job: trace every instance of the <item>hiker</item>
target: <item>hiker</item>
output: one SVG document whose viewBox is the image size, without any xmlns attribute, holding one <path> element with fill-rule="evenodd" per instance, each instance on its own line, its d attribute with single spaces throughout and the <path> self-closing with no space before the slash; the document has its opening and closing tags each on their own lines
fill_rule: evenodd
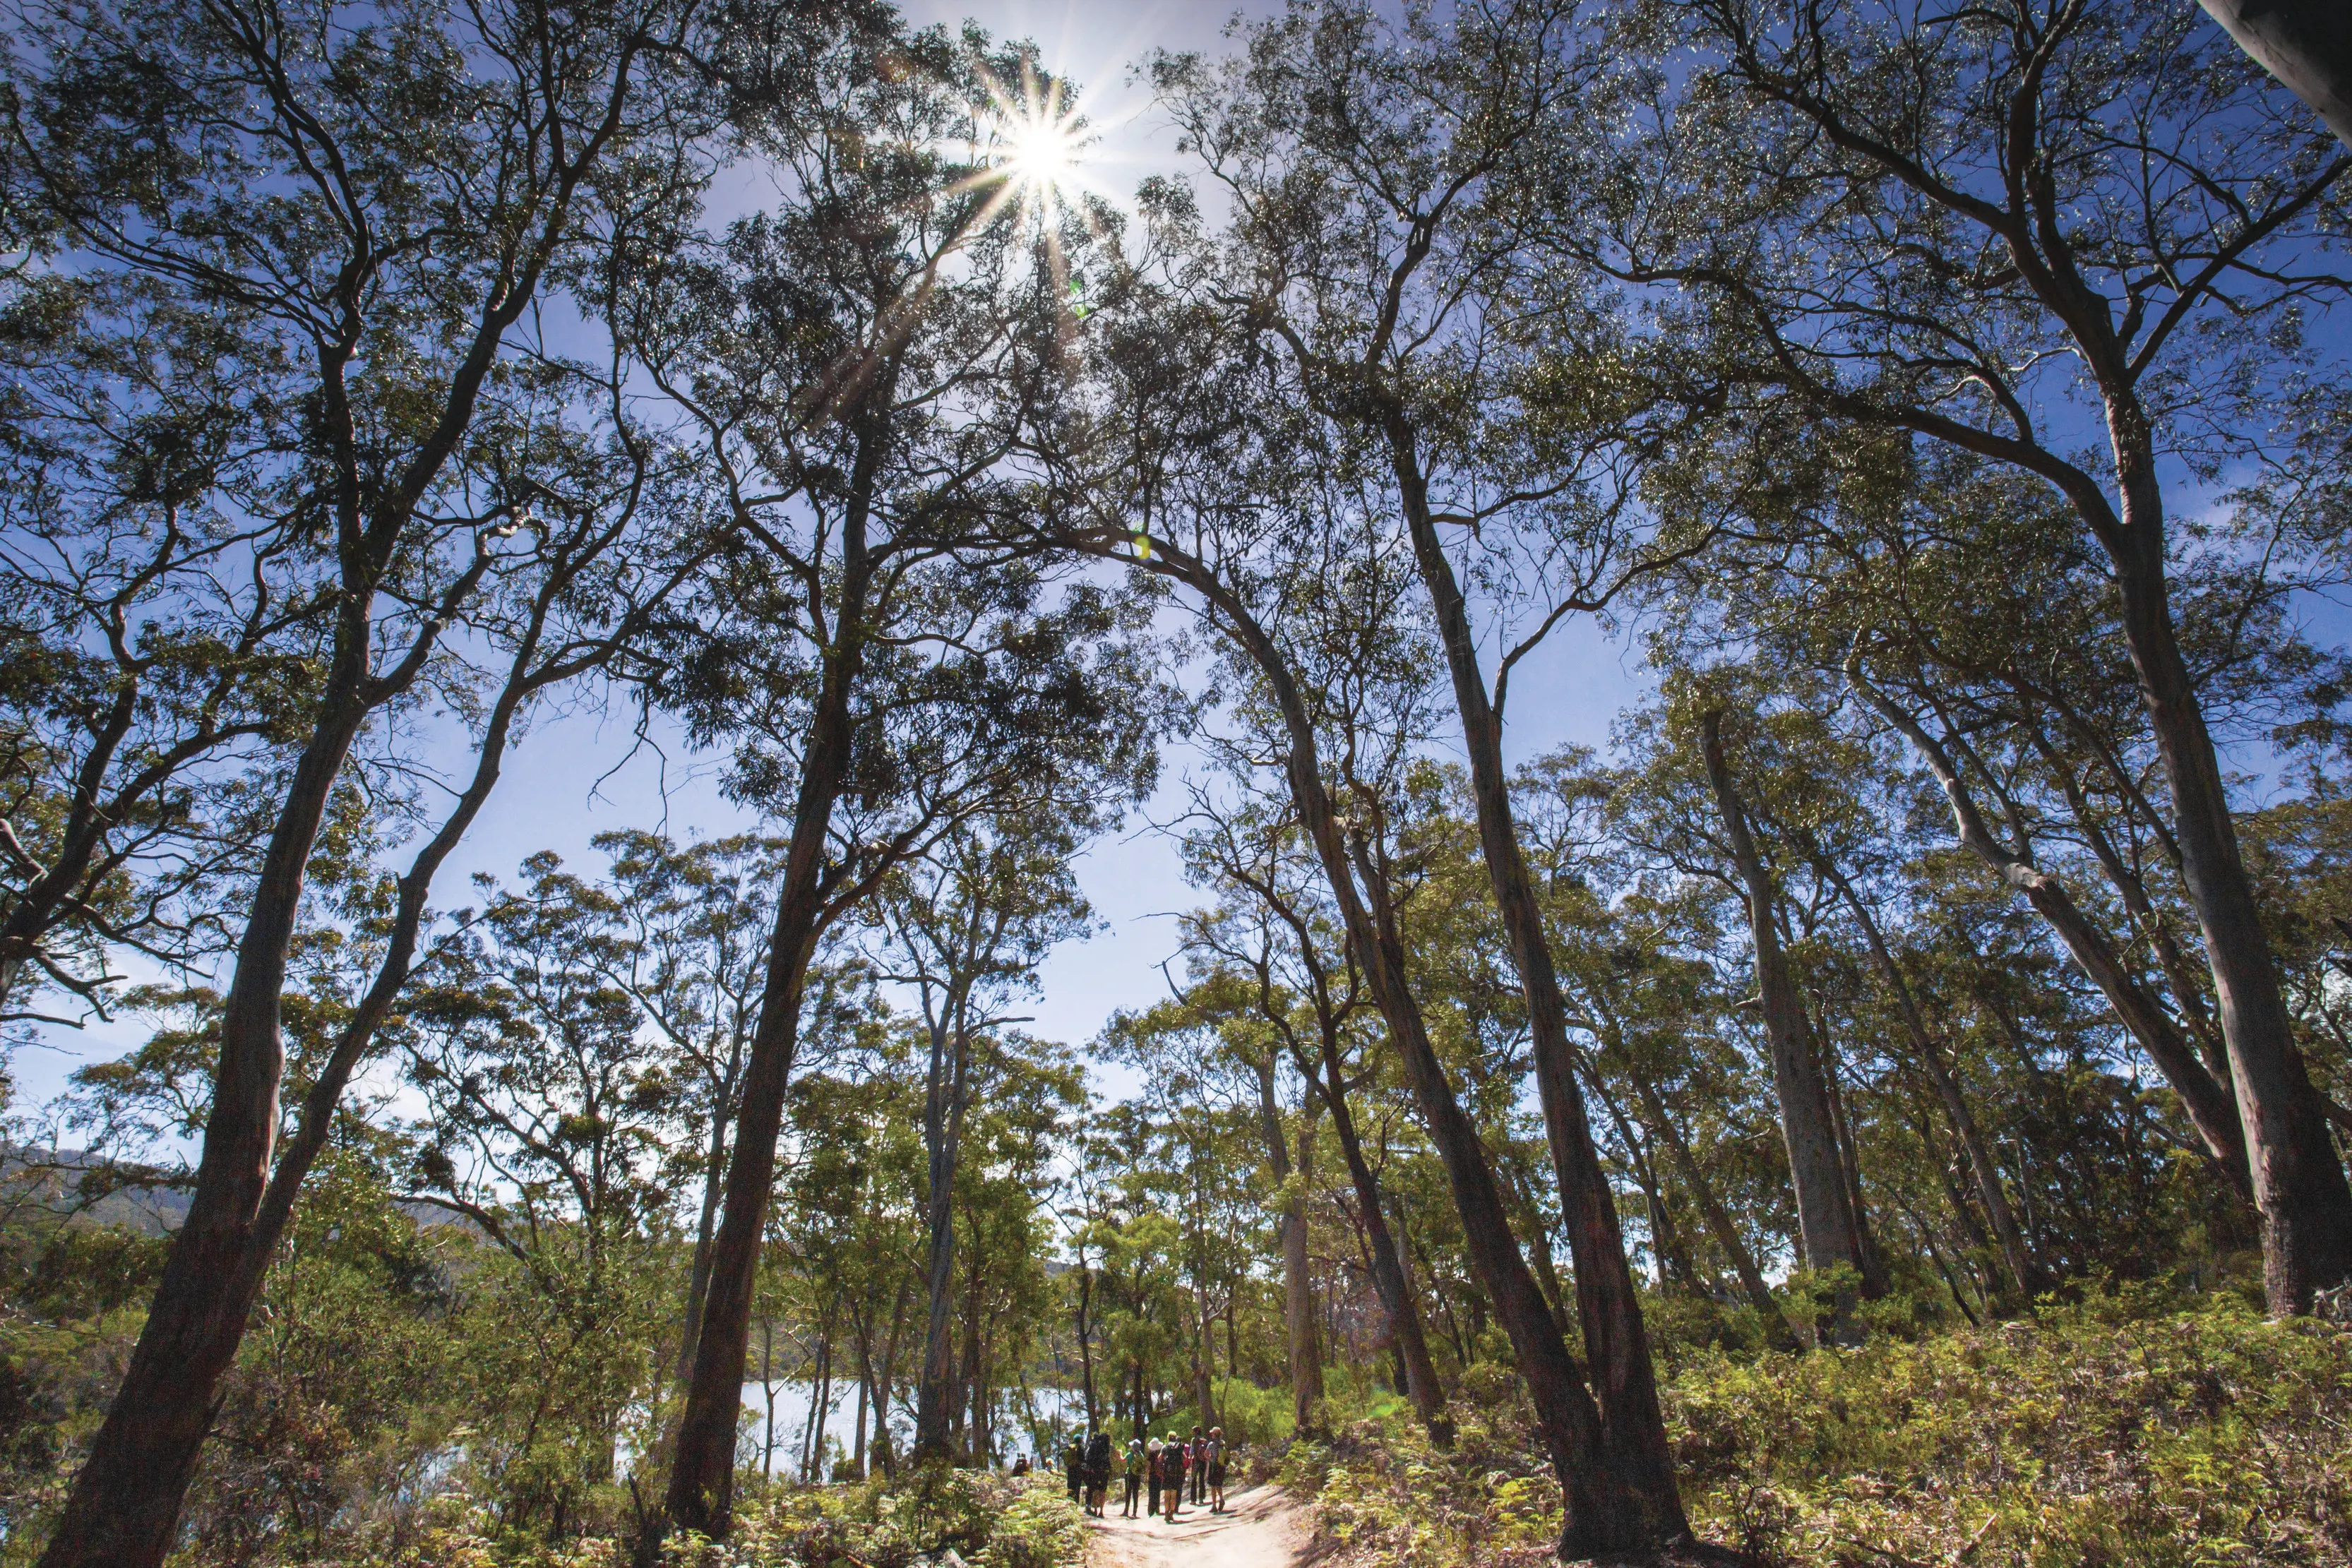
<svg viewBox="0 0 2352 1568">
<path fill-rule="evenodd" d="M 1161 1496 L 1164 1474 L 1164 1446 L 1160 1437 L 1154 1436 L 1149 1439 L 1146 1449 L 1146 1465 L 1149 1493 L 1148 1514 L 1156 1520 L 1161 1515 Z"/>
<path fill-rule="evenodd" d="M 1080 1437 L 1075 1431 L 1070 1437 L 1063 1457 L 1066 1488 L 1070 1501 L 1078 1502 L 1082 1501 L 1082 1483 L 1084 1469 L 1084 1451 Z"/>
<path fill-rule="evenodd" d="M 1010 1472 L 1014 1479 L 1023 1478 L 1031 1474 L 1031 1464 L 1028 1457 L 1024 1454 L 1017 1457 Z"/>
<path fill-rule="evenodd" d="M 1220 1426 L 1210 1430 L 1207 1460 L 1207 1480 L 1213 1514 L 1224 1511 L 1224 1488 L 1226 1466 L 1226 1452 Z"/>
<path fill-rule="evenodd" d="M 1168 1503 L 1167 1517 L 1171 1523 L 1179 1520 L 1182 1507 L 1189 1467 L 1189 1455 L 1185 1445 L 1178 1436 L 1171 1431 L 1165 1452 L 1168 1471 L 1166 1488 Z"/>
<path fill-rule="evenodd" d="M 1142 1438 L 1132 1437 L 1125 1449 L 1123 1471 L 1123 1518 L 1132 1519 L 1136 1517 L 1136 1511 L 1143 1473 L 1145 1454 Z"/>
<path fill-rule="evenodd" d="M 1104 1516 L 1111 1467 L 1111 1439 L 1107 1432 L 1097 1427 L 1090 1437 L 1087 1452 L 1087 1512 L 1096 1517 Z"/>
<path fill-rule="evenodd" d="M 1188 1453 L 1188 1469 L 1190 1473 L 1191 1500 L 1196 1507 L 1205 1501 L 1206 1459 L 1205 1439 L 1202 1427 L 1196 1425 L 1193 1428 Z"/>
</svg>

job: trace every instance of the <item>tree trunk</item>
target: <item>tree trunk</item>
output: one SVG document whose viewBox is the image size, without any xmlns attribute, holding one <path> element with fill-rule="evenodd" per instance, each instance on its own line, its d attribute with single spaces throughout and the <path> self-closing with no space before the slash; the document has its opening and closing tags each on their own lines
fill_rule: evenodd
<svg viewBox="0 0 2352 1568">
<path fill-rule="evenodd" d="M 1573 1557 L 1654 1545 L 1646 1511 L 1626 1496 L 1621 1480 L 1602 1461 L 1603 1428 L 1600 1412 L 1514 1238 L 1499 1186 L 1474 1127 L 1455 1099 L 1410 993 L 1404 990 L 1402 950 L 1383 880 L 1365 876 L 1381 955 L 1367 974 L 1383 974 L 1401 994 L 1391 1029 L 1452 1189 L 1472 1265 L 1513 1346 L 1514 1357 L 1536 1407 L 1538 1429 L 1563 1489 L 1567 1511 L 1561 1555 Z"/>
<path fill-rule="evenodd" d="M 117 693 L 105 719 L 93 728 L 90 748 L 75 769 L 74 788 L 58 833 L 54 857 L 17 891 L 0 925 L 0 1012 L 6 1011 L 24 965 L 37 952 L 63 910 L 72 904 L 108 829 L 118 823 L 177 770 L 161 759 L 133 772 L 134 781 L 117 792 L 110 808 L 99 798 L 108 770 L 137 716 L 142 695 L 137 674 L 117 662 Z M 205 748 L 185 741 L 172 749 L 180 756 Z M 151 561 L 151 570 L 163 571 L 167 546 Z"/>
<path fill-rule="evenodd" d="M 2255 61 L 2317 113 L 2347 149 L 2352 149 L 2352 32 L 2338 0 L 2199 0 L 2202 6 Z"/>
<path fill-rule="evenodd" d="M 954 1242 L 952 1201 L 966 1097 L 970 1042 L 961 1026 L 959 998 L 951 996 L 930 1030 L 925 1124 L 929 1177 L 926 1335 L 918 1390 L 918 1410 L 913 1455 L 917 1462 L 950 1457 L 950 1381 Z"/>
<path fill-rule="evenodd" d="M 1320 1413 L 1325 1396 L 1321 1347 L 1314 1300 L 1308 1231 L 1304 1198 L 1294 1198 L 1288 1213 L 1282 1217 L 1286 1308 L 1295 1415 L 1300 1433 L 1321 1431 Z M 1229 1364 L 1234 1358 L 1234 1333 L 1229 1313 Z M 1302 1137 L 1301 1159 L 1307 1155 Z"/>
<path fill-rule="evenodd" d="M 1197 1324 L 1192 1354 L 1192 1377 L 1196 1400 L 1196 1419 L 1203 1429 L 1217 1424 L 1213 1388 L 1214 1354 L 1213 1327 L 1213 1318 L 1209 1306 L 1205 1285 L 1196 1270 L 1194 1287 Z"/>
<path fill-rule="evenodd" d="M 1748 1248 L 1654 1086 L 1639 1073 L 1629 1071 L 1626 1075 L 1639 1095 L 1659 1138 L 1665 1143 L 1680 1176 L 1697 1203 L 1709 1233 L 1731 1264 L 1743 1292 L 1763 1319 L 1768 1342 L 1777 1350 L 1792 1352 L 1801 1348 L 1799 1338 L 1765 1278 L 1752 1250 Z"/>
<path fill-rule="evenodd" d="M 824 1443 L 829 1411 L 832 1369 L 831 1312 L 820 1327 L 814 1375 L 812 1381 L 812 1406 L 809 1433 L 803 1467 L 803 1480 L 814 1481 L 824 1480 Z"/>
<path fill-rule="evenodd" d="M 855 1416 L 853 1446 L 850 1460 L 850 1479 L 861 1482 L 867 1478 L 867 1436 L 870 1396 L 873 1386 L 870 1338 L 870 1324 L 861 1324 L 856 1339 L 859 1379 Z"/>
<path fill-rule="evenodd" d="M 1852 1216 L 1853 1252 L 1860 1260 L 1864 1295 L 1872 1301 L 1882 1299 L 1889 1289 L 1885 1260 L 1875 1241 L 1859 1175 L 1860 1161 L 1857 1143 L 1845 1106 L 1841 1067 L 1823 1019 L 1809 1010 L 1805 1013 L 1809 1040 L 1821 1075 L 1845 1180 L 1848 1212 Z"/>
<path fill-rule="evenodd" d="M 1288 746 L 1284 763 L 1292 798 L 1329 884 L 1380 1011 L 1387 1023 L 1454 1198 L 1473 1267 L 1507 1333 L 1536 1416 L 1538 1433 L 1562 1488 L 1565 1519 L 1561 1546 L 1564 1556 L 1654 1549 L 1661 1540 L 1649 1500 L 1628 1495 L 1613 1467 L 1604 1462 L 1601 1416 L 1520 1255 L 1486 1156 L 1444 1071 L 1407 982 L 1404 952 L 1382 880 L 1370 876 L 1360 894 L 1356 882 L 1359 863 L 1370 872 L 1368 855 L 1352 855 L 1322 776 L 1312 720 L 1286 659 L 1262 626 L 1206 566 L 1172 544 L 1154 538 L 1150 570 L 1183 581 L 1200 592 L 1264 677 L 1283 719 Z M 1124 538 L 1086 542 L 1096 554 L 1115 555 L 1127 548 Z"/>
<path fill-rule="evenodd" d="M 1634 1180 L 1643 1196 L 1657 1273 L 1656 1286 L 1662 1291 L 1670 1280 L 1688 1291 L 1696 1290 L 1696 1271 L 1667 1208 L 1663 1188 L 1645 1144 L 1598 1074 L 1579 1051 L 1579 1065 L 1626 1148 Z"/>
<path fill-rule="evenodd" d="M 1704 760 L 1745 894 L 1764 1027 L 1799 1216 L 1801 1246 L 1806 1268 L 1822 1272 L 1843 1263 L 1861 1276 L 1863 1263 L 1843 1162 L 1839 1152 L 1827 1094 L 1801 1001 L 1788 971 L 1774 918 L 1774 891 L 1722 752 L 1719 714 L 1709 713 L 1702 718 L 1701 743 Z M 1842 1292 L 1834 1312 L 1835 1332 L 1843 1333 L 1852 1304 Z"/>
<path fill-rule="evenodd" d="M 1283 1250 L 1286 1322 L 1296 1430 L 1304 1436 L 1320 1430 L 1319 1414 L 1325 1395 L 1320 1347 L 1315 1318 L 1307 1217 L 1307 1164 L 1312 1149 L 1310 1126 L 1302 1120 L 1295 1167 L 1288 1155 L 1276 1092 L 1275 1056 L 1269 1051 L 1255 1064 L 1259 1092 L 1259 1122 L 1274 1183 L 1287 1193 L 1277 1220 Z M 1229 1331 L 1229 1365 L 1233 1359 Z"/>
<path fill-rule="evenodd" d="M 1324 788 L 1305 706 L 1279 657 L 1261 632 L 1252 651 L 1282 705 L 1291 742 L 1289 774 L 1294 797 L 1347 919 L 1349 930 L 1454 1196 L 1473 1268 L 1505 1328 L 1537 1416 L 1538 1432 L 1562 1488 L 1564 1503 L 1563 1556 L 1649 1543 L 1642 1511 L 1629 1506 L 1612 1473 L 1601 1462 L 1601 1418 L 1512 1234 L 1491 1166 L 1444 1071 L 1405 977 L 1403 949 L 1383 882 L 1370 880 L 1360 899 L 1329 798 Z"/>
<path fill-rule="evenodd" d="M 1524 995 L 1538 1093 L 1569 1236 L 1587 1356 L 1602 1427 L 1599 1462 L 1609 1469 L 1626 1515 L 1615 1531 L 1631 1544 L 1654 1546 L 1687 1534 L 1638 1296 L 1623 1247 L 1613 1192 L 1600 1162 L 1570 1056 L 1566 1009 L 1538 902 L 1518 841 L 1502 755 L 1501 718 L 1490 701 L 1465 601 L 1436 533 L 1410 425 L 1400 409 L 1391 407 L 1383 423 L 1420 572 L 1432 601 L 1449 666 L 1469 764 L 1483 858 Z"/>
<path fill-rule="evenodd" d="M 763 1479 L 772 1478 L 772 1462 L 775 1445 L 773 1355 L 774 1331 L 772 1320 L 762 1316 L 761 1321 L 762 1347 L 761 1378 L 763 1398 L 762 1445 L 761 1471 Z"/>
<path fill-rule="evenodd" d="M 2307 1312 L 2314 1292 L 2352 1278 L 2352 1196 L 2320 1103 L 2295 1044 L 2275 964 L 2241 853 L 2218 758 L 2174 633 L 2163 558 L 2161 510 L 2149 459 L 2123 464 L 2126 505 L 2122 527 L 2111 546 L 2126 638 L 2171 790 L 2182 877 L 2205 938 L 2221 1030 L 2228 1048 L 2254 1198 L 2263 1219 L 2266 1296 L 2273 1315 Z M 2339 63 L 2347 47 L 2340 19 L 2334 34 Z M 2119 455 L 2132 444 L 2118 438 Z"/>
<path fill-rule="evenodd" d="M 990 1427 L 988 1416 L 989 1396 L 985 1351 L 984 1317 L 985 1284 L 980 1265 L 982 1260 L 975 1255 L 968 1270 L 965 1321 L 965 1348 L 960 1371 L 964 1397 L 961 1402 L 967 1431 L 966 1463 L 984 1467 L 989 1459 Z"/>
<path fill-rule="evenodd" d="M 2241 1116 L 2158 1002 L 2130 972 L 2105 937 L 2077 906 L 2061 880 L 2035 867 L 2024 852 L 2008 849 L 1994 837 L 1948 752 L 1918 721 L 1871 685 L 1857 661 L 1850 659 L 1845 669 L 1853 690 L 1907 740 L 1937 779 L 1954 818 L 1956 835 L 1964 847 L 2025 897 L 2105 996 L 2114 1012 L 2179 1095 L 2185 1113 L 2224 1180 L 2250 1201 L 2253 1194 Z"/>
<path fill-rule="evenodd" d="M 352 696 L 344 711 L 320 726 L 296 767 L 268 848 L 223 1011 L 214 1092 L 194 1192 L 125 1373 L 41 1562 L 43 1568 L 153 1568 L 169 1549 L 197 1457 L 216 1409 L 218 1384 L 235 1358 L 278 1237 L 258 1234 L 278 1128 L 284 1056 L 278 1009 L 310 855 L 338 773 L 366 710 Z"/>
<path fill-rule="evenodd" d="M 1092 1272 L 1081 1262 L 1079 1269 L 1079 1293 L 1076 1319 L 1081 1360 L 1083 1396 L 1087 1427 L 1091 1431 L 1097 1426 L 1098 1406 L 1091 1354 L 1091 1296 Z"/>
<path fill-rule="evenodd" d="M 713 1238 L 722 1194 L 726 1148 L 726 1121 L 722 1103 L 714 1107 L 711 1135 L 706 1154 L 707 1163 L 678 1357 L 673 1373 L 677 1383 L 684 1385 L 691 1375 L 704 1302 L 707 1298 Z"/>
<path fill-rule="evenodd" d="M 1896 1000 L 1898 1011 L 1917 1057 L 1926 1068 L 1966 1155 L 1979 1201 L 1988 1215 L 2016 1289 L 2029 1297 L 2046 1286 L 2046 1275 L 2024 1241 L 2001 1177 L 1957 1080 L 1947 1063 L 1940 1045 L 1930 1033 L 1916 996 L 1887 946 L 1876 920 L 1846 877 L 1818 852 L 1814 859 L 1837 888 L 1854 916 L 1874 961 Z"/>
<path fill-rule="evenodd" d="M 894 1301 L 891 1325 L 877 1375 L 876 1411 L 877 1437 L 883 1454 L 882 1468 L 886 1477 L 895 1474 L 896 1456 L 890 1428 L 890 1407 L 898 1355 L 909 1299 L 908 1282 L 902 1280 Z"/>
<path fill-rule="evenodd" d="M 1454 1433 L 1444 1407 L 1444 1396 L 1431 1360 L 1421 1316 L 1383 1208 L 1383 1196 L 1377 1178 L 1364 1156 L 1360 1137 L 1347 1102 L 1336 1049 L 1327 1039 L 1323 1066 L 1328 1078 L 1316 1081 L 1328 1110 L 1356 1197 L 1369 1249 L 1373 1286 L 1387 1318 L 1404 1375 L 1401 1388 L 1412 1401 L 1417 1416 L 1440 1447 L 1450 1445 Z"/>
<path fill-rule="evenodd" d="M 2196 1041 L 2202 1061 L 2224 1096 L 2233 1096 L 2226 1044 L 2204 1006 L 2203 997 L 2167 920 L 2149 897 L 2143 879 L 2126 862 L 2095 813 L 2069 763 L 2037 726 L 2031 734 L 2033 743 L 2060 783 L 2080 831 L 2124 904 L 2130 920 L 2144 931 L 2176 1000 L 2179 1012 Z M 2229 1116 L 2235 1122 L 2238 1113 L 2231 1097 Z"/>
<path fill-rule="evenodd" d="M 743 1077 L 734 1142 L 697 1351 L 666 1501 L 671 1523 L 718 1539 L 730 1525 L 738 1414 L 757 1270 L 787 1091 L 797 1051 L 803 998 L 821 920 L 822 879 L 832 813 L 850 764 L 853 693 L 864 655 L 855 617 L 864 602 L 869 566 L 865 546 L 866 508 L 856 498 L 870 495 L 879 443 L 862 441 L 852 500 L 844 518 L 842 611 L 813 713 L 772 934 L 760 1013 Z"/>
<path fill-rule="evenodd" d="M 542 591 L 539 618 L 514 654 L 506 685 L 491 708 L 472 777 L 454 807 L 398 881 L 393 925 L 374 977 L 305 1095 L 294 1134 L 274 1158 L 284 1060 L 278 1014 L 306 868 L 337 774 L 369 706 L 355 693 L 364 676 L 368 621 L 359 607 L 345 610 L 330 690 L 343 692 L 299 758 L 268 848 L 222 1021 L 213 1105 L 194 1191 L 128 1367 L 40 1562 L 43 1568 L 151 1567 L 166 1554 L 223 1377 L 234 1358 L 300 1187 L 331 1132 L 341 1093 L 408 979 L 433 879 L 496 787 L 514 719 L 534 690 L 531 667 L 549 596 Z M 447 593 L 448 602 L 462 598 L 478 574 L 468 573 Z"/>
</svg>

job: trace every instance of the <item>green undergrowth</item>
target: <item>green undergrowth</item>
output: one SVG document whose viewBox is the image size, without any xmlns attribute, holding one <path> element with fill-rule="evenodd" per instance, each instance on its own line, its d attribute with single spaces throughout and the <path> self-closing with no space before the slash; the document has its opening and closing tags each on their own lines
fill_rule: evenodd
<svg viewBox="0 0 2352 1568">
<path fill-rule="evenodd" d="M 1245 1449 L 1266 1448 L 1287 1442 L 1293 1432 L 1292 1394 L 1287 1385 L 1262 1388 L 1245 1379 L 1218 1378 L 1212 1388 L 1216 1410 L 1215 1423 L 1223 1428 L 1228 1443 Z M 1148 1428 L 1153 1433 L 1187 1435 L 1201 1419 L 1196 1405 L 1187 1404 L 1156 1415 Z M 1111 1428 L 1122 1438 L 1132 1434 L 1129 1422 L 1114 1422 Z"/>
<path fill-rule="evenodd" d="M 1785 1358 L 1703 1351 L 1683 1355 L 1664 1392 L 1687 1504 L 1700 1536 L 1796 1568 L 2214 1568 L 2240 1564 L 2352 1565 L 2352 1333 L 2312 1322 L 2273 1323 L 2236 1297 L 2158 1311 L 2142 1299 L 2104 1297 L 1987 1328 Z M 1318 1496 L 1321 1525 L 1339 1563 L 1431 1568 L 1541 1562 L 1559 1529 L 1558 1492 L 1527 1442 L 1524 1416 L 1504 1379 L 1470 1379 L 1455 1450 L 1435 1453 L 1405 1419 L 1358 1423 L 1328 1445 L 1295 1448 L 1284 1479 Z"/>
<path fill-rule="evenodd" d="M 774 1487 L 738 1502 L 735 1527 L 725 1543 L 677 1535 L 663 1543 L 657 1559 L 662 1568 L 913 1568 L 950 1549 L 972 1568 L 1078 1568 L 1086 1548 L 1085 1518 L 1056 1479 L 1042 1475 L 1016 1479 L 994 1473 L 933 1469 L 892 1484 L 877 1481 L 816 1488 Z M 373 1568 L 630 1568 L 632 1554 L 625 1541 L 592 1536 L 555 1548 L 523 1550 L 501 1540 L 486 1514 L 454 1504 L 401 1551 L 364 1560 Z"/>
</svg>

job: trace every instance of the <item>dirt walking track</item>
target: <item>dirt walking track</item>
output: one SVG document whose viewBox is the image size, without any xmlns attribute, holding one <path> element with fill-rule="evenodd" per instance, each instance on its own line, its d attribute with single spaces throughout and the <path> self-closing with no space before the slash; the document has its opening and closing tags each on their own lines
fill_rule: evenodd
<svg viewBox="0 0 2352 1568">
<path fill-rule="evenodd" d="M 1144 1518 L 1122 1519 L 1115 1491 L 1106 1518 L 1089 1521 L 1091 1538 L 1087 1568 L 1295 1568 L 1311 1534 L 1306 1510 L 1275 1486 L 1228 1491 L 1226 1512 L 1212 1515 L 1205 1507 L 1188 1507 L 1175 1524 Z"/>
</svg>

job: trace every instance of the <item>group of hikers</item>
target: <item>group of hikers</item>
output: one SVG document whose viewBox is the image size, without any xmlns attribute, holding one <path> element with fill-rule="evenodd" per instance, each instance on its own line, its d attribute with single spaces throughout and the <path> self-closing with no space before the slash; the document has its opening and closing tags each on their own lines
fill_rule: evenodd
<svg viewBox="0 0 2352 1568">
<path fill-rule="evenodd" d="M 1196 1425 L 1188 1442 L 1171 1431 L 1166 1437 L 1136 1436 L 1125 1448 L 1123 1518 L 1137 1518 L 1139 1497 L 1148 1488 L 1149 1516 L 1176 1521 L 1187 1499 L 1196 1506 L 1205 1501 L 1213 1513 L 1223 1513 L 1228 1454 L 1221 1426 L 1203 1430 Z M 1112 1473 L 1112 1438 L 1098 1427 L 1086 1439 L 1073 1434 L 1062 1458 L 1069 1496 L 1094 1517 L 1104 1517 Z"/>
</svg>

